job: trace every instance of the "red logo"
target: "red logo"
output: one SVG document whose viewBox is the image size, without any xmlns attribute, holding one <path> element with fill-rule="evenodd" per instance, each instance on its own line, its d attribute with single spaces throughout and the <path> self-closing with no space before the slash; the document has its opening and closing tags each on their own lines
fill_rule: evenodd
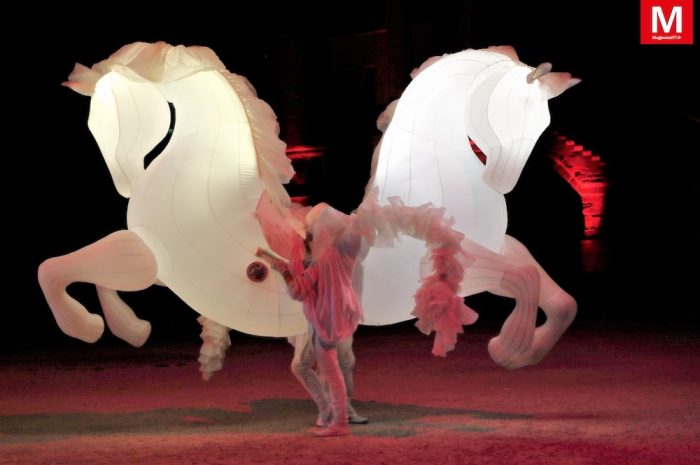
<svg viewBox="0 0 700 465">
<path fill-rule="evenodd" d="M 693 44 L 693 0 L 641 0 L 640 24 L 640 44 Z"/>
</svg>

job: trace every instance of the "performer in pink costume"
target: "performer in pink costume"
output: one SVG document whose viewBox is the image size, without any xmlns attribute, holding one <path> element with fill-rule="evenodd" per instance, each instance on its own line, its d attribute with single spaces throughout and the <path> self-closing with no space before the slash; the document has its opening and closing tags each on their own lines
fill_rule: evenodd
<svg viewBox="0 0 700 465">
<path fill-rule="evenodd" d="M 312 342 L 308 333 L 288 337 L 289 342 L 294 348 L 294 357 L 291 364 L 291 371 L 318 405 L 318 416 L 316 420 L 316 426 L 325 427 L 328 423 L 330 412 L 330 405 L 329 398 L 325 384 L 322 378 L 314 367 L 316 363 L 316 357 Z M 353 373 L 355 364 L 355 358 L 352 348 L 353 338 L 352 336 L 339 342 L 337 346 L 337 357 L 346 387 L 348 420 L 350 424 L 367 424 L 369 419 L 357 413 L 352 404 L 352 400 L 354 389 Z"/>
<path fill-rule="evenodd" d="M 330 410 L 327 416 L 331 421 L 325 428 L 317 432 L 316 436 L 336 436 L 349 434 L 347 407 L 347 388 L 339 365 L 337 349 L 340 343 L 351 338 L 362 318 L 362 311 L 356 289 L 353 285 L 353 277 L 363 238 L 350 228 L 352 218 L 323 203 L 314 207 L 306 216 L 307 234 L 305 241 L 299 240 L 294 246 L 289 264 L 277 259 L 271 259 L 273 268 L 282 273 L 287 283 L 292 297 L 303 302 L 304 312 L 310 325 L 309 333 L 319 367 L 328 384 L 330 395 L 330 408 L 325 404 L 321 395 L 322 391 L 309 390 L 321 412 Z M 305 252 L 311 254 L 307 267 L 304 262 Z"/>
</svg>

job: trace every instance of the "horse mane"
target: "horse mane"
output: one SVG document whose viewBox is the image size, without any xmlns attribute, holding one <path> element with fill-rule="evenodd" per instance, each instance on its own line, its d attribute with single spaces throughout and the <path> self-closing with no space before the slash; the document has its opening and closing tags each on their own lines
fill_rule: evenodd
<svg viewBox="0 0 700 465">
<path fill-rule="evenodd" d="M 285 152 L 286 144 L 279 139 L 279 127 L 275 113 L 267 103 L 258 98 L 254 88 L 246 78 L 229 72 L 212 49 L 207 47 L 197 46 L 173 46 L 162 41 L 154 43 L 136 42 L 122 47 L 108 58 L 88 68 L 80 64 L 76 64 L 67 81 L 63 84 L 84 95 L 91 96 L 94 92 L 95 85 L 100 78 L 109 72 L 116 71 L 134 80 L 147 81 L 157 84 L 172 82 L 203 71 L 217 71 L 226 79 L 241 101 L 251 128 L 252 141 L 255 148 L 259 175 L 264 188 L 268 192 L 270 200 L 281 212 L 291 205 L 291 200 L 283 186 L 291 179 L 294 173 L 291 163 Z"/>
<path fill-rule="evenodd" d="M 291 207 L 291 200 L 283 185 L 289 182 L 295 173 L 290 160 L 286 155 L 286 143 L 279 139 L 280 128 L 275 113 L 267 103 L 257 97 L 255 90 L 245 77 L 224 70 L 222 74 L 228 81 L 241 100 L 251 128 L 251 133 L 256 152 L 258 171 L 263 185 L 274 206 L 282 213 Z"/>
</svg>

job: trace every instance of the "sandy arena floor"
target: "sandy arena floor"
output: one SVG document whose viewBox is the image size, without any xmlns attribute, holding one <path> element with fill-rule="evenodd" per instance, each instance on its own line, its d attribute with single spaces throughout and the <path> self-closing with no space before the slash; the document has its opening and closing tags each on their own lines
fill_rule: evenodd
<svg viewBox="0 0 700 465">
<path fill-rule="evenodd" d="M 288 370 L 292 350 L 283 340 L 262 339 L 234 341 L 223 370 L 207 383 L 198 378 L 197 345 L 151 345 L 137 350 L 127 346 L 89 347 L 79 350 L 4 356 L 0 361 L 0 464 L 141 464 L 285 464 L 310 463 L 367 465 L 372 464 L 604 464 L 663 465 L 700 463 L 700 337 L 689 332 L 573 328 L 540 365 L 512 372 L 499 368 L 489 358 L 485 347 L 491 333 L 468 330 L 445 360 L 430 355 L 431 339 L 416 332 L 395 333 L 359 332 L 355 345 L 357 359 L 355 408 L 371 420 L 371 424 L 352 426 L 352 437 L 316 439 L 307 431 L 315 417 L 314 407 Z"/>
</svg>

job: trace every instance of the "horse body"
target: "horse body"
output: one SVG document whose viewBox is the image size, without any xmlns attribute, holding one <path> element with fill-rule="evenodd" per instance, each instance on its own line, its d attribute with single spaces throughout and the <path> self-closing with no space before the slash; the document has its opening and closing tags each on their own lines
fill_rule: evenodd
<svg viewBox="0 0 700 465">
<path fill-rule="evenodd" d="M 57 322 L 66 334 L 91 342 L 101 337 L 104 322 L 68 295 L 65 287 L 76 281 L 95 283 L 107 323 L 114 334 L 137 346 L 144 343 L 150 332 L 150 324 L 137 318 L 116 292 L 142 290 L 159 281 L 170 288 L 196 311 L 219 325 L 257 335 L 288 336 L 304 333 L 307 325 L 299 304 L 288 298 L 283 280 L 274 272 L 261 282 L 252 282 L 245 272 L 260 245 L 296 233 L 286 221 L 290 202 L 282 185 L 293 173 L 271 109 L 256 97 L 245 79 L 227 72 L 210 49 L 159 44 L 131 44 L 91 69 L 77 66 L 67 86 L 92 97 L 89 124 L 120 194 L 130 198 L 127 217 L 128 230 L 116 232 L 76 252 L 44 261 L 39 269 L 39 282 Z M 465 235 L 460 247 L 467 258 L 459 295 L 468 295 L 485 290 L 515 298 L 515 307 L 499 335 L 489 343 L 490 355 L 508 369 L 538 362 L 551 348 L 575 316 L 576 302 L 556 285 L 519 242 L 505 234 L 507 218 L 504 196 L 514 186 L 536 140 L 549 122 L 546 101 L 577 82 L 568 75 L 553 73 L 543 75 L 519 62 L 511 48 L 462 52 L 426 62 L 396 105 L 394 115 L 375 153 L 367 197 L 378 191 L 380 204 L 396 197 L 410 207 L 430 202 L 455 219 L 454 228 Z M 396 228 L 408 234 L 394 249 L 372 248 L 364 263 L 363 300 L 366 324 L 388 324 L 410 319 L 413 291 L 419 287 L 421 261 L 434 232 L 414 209 L 410 221 L 395 217 Z M 170 123 L 169 101 L 177 111 L 171 142 L 146 169 L 143 158 L 165 135 Z M 470 148 L 469 137 L 488 155 L 483 165 Z M 538 306 L 548 315 L 546 324 L 534 328 Z M 275 227 L 263 229 L 265 215 Z"/>
<path fill-rule="evenodd" d="M 200 64 L 200 68 L 176 79 L 156 81 L 133 75 L 132 68 L 113 67 L 96 81 L 92 99 L 89 124 L 120 193 L 130 199 L 127 216 L 128 231 L 120 231 L 117 237 L 88 246 L 77 253 L 48 260 L 39 268 L 40 284 L 61 328 L 70 335 L 86 340 L 96 340 L 103 330 L 96 317 L 65 293 L 65 285 L 76 280 L 96 283 L 109 328 L 137 346 L 145 342 L 151 328 L 139 322 L 115 291 L 142 289 L 158 281 L 171 289 L 198 313 L 225 326 L 252 334 L 267 336 L 289 336 L 306 331 L 306 322 L 300 305 L 287 296 L 284 281 L 274 272 L 261 282 L 254 282 L 245 275 L 248 265 L 256 260 L 254 252 L 266 240 L 255 214 L 263 189 L 259 171 L 259 153 L 249 115 L 242 99 L 256 99 L 240 78 L 225 71 Z M 143 165 L 144 157 L 166 133 L 170 122 L 169 101 L 176 110 L 176 123 L 169 144 L 146 169 Z M 143 269 L 152 270 L 138 282 L 121 283 L 114 275 L 114 255 L 122 257 L 120 275 Z M 87 260 L 96 268 L 77 277 L 74 271 L 83 267 Z M 119 249 L 126 244 L 140 252 L 130 253 Z M 160 44 L 148 44 L 147 51 Z M 257 118 L 274 116 L 271 112 Z M 118 328 L 121 320 L 126 327 Z"/>
<path fill-rule="evenodd" d="M 485 291 L 516 298 L 516 306 L 498 338 L 491 340 L 490 353 L 499 364 L 511 368 L 535 363 L 544 356 L 570 323 L 576 311 L 575 301 L 555 284 L 518 241 L 506 235 L 507 213 L 504 195 L 514 187 L 537 139 L 549 123 L 547 100 L 579 81 L 560 72 L 538 77 L 535 70 L 519 62 L 511 47 L 487 50 L 469 50 L 427 61 L 419 70 L 399 100 L 387 108 L 389 114 L 379 118 L 387 127 L 372 162 L 373 172 L 367 188 L 368 197 L 378 191 L 380 204 L 397 195 L 406 205 L 417 206 L 428 203 L 445 208 L 447 216 L 455 220 L 454 228 L 466 235 L 461 247 L 471 260 L 464 273 L 459 295 L 466 296 Z M 405 238 L 391 249 L 371 248 L 365 261 L 365 278 L 363 286 L 363 304 L 366 324 L 390 324 L 412 318 L 412 296 L 425 272 L 419 272 L 426 250 L 422 243 L 410 238 Z M 535 318 L 539 305 L 548 316 L 547 323 L 535 331 Z M 472 151 L 470 138 L 486 153 L 486 162 L 482 163 Z"/>
</svg>

